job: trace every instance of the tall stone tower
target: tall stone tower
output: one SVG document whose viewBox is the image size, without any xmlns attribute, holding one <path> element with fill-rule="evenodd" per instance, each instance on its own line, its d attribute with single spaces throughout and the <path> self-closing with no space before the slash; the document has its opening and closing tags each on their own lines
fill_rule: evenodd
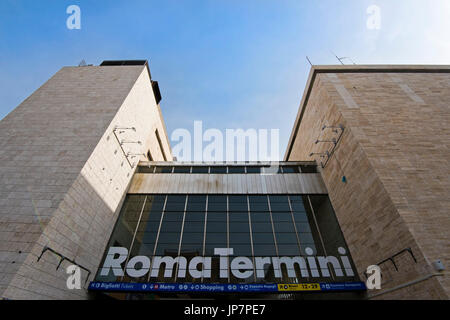
<svg viewBox="0 0 450 320">
<path fill-rule="evenodd" d="M 369 265 L 380 265 L 383 277 L 380 290 L 370 291 L 367 296 L 376 299 L 448 299 L 450 294 L 450 279 L 448 271 L 450 264 L 450 161 L 450 113 L 449 109 L 450 91 L 450 67 L 446 66 L 313 66 L 284 160 L 294 161 L 314 159 L 323 164 L 322 175 L 339 222 L 361 277 L 365 279 L 364 273 Z"/>
<path fill-rule="evenodd" d="M 97 268 L 117 217 L 118 211 L 139 160 L 172 161 L 172 156 L 159 104 L 161 98 L 157 82 L 152 81 L 147 61 L 105 61 L 99 66 L 64 67 L 1 121 L 0 128 L 0 296 L 9 299 L 75 299 L 86 298 L 87 281 L 92 279 Z M 81 267 L 82 290 L 69 290 L 66 285 L 67 277 L 66 268 L 73 263 Z"/>
</svg>

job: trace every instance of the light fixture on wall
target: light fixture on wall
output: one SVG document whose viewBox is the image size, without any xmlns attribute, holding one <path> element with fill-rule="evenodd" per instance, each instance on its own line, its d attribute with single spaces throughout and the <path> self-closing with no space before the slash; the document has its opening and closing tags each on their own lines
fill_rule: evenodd
<svg viewBox="0 0 450 320">
<path fill-rule="evenodd" d="M 344 126 L 341 124 L 337 125 L 339 126 L 329 126 L 325 125 L 322 127 L 322 131 L 324 131 L 326 129 L 333 129 L 333 132 L 338 133 L 338 129 L 340 129 L 342 131 L 344 130 Z"/>
<path fill-rule="evenodd" d="M 321 131 L 324 131 L 326 129 L 332 129 L 332 132 L 338 136 L 330 139 L 330 138 L 322 140 L 320 140 L 320 136 L 316 139 L 315 144 L 322 143 L 331 143 L 333 144 L 325 153 L 326 156 L 327 157 L 324 162 L 321 163 L 322 168 L 325 168 L 339 143 L 343 135 L 345 128 L 342 124 L 337 124 L 339 125 L 323 125 Z M 323 159 L 325 156 L 322 156 Z"/>
<path fill-rule="evenodd" d="M 115 126 L 114 130 L 131 130 L 136 131 L 136 128 L 134 127 L 125 127 Z"/>
<path fill-rule="evenodd" d="M 137 131 L 135 127 L 128 127 L 116 125 L 112 131 L 115 138 L 124 156 L 130 166 L 130 168 L 134 168 L 134 164 L 131 163 L 128 158 L 128 155 L 123 148 L 124 143 L 136 143 L 140 145 L 143 143 L 140 141 L 133 141 L 119 140 L 118 135 L 119 134 L 125 133 L 126 130 L 131 130 L 135 132 Z"/>
<path fill-rule="evenodd" d="M 138 156 L 144 155 L 142 156 L 146 156 L 145 153 L 133 153 L 129 152 L 126 154 L 128 158 L 129 156 L 133 157 Z"/>
<path fill-rule="evenodd" d="M 312 157 L 314 155 L 318 155 L 322 158 L 326 156 L 328 157 L 329 156 L 329 152 L 327 150 L 326 152 L 320 153 L 310 153 L 310 155 L 308 156 Z"/>
<path fill-rule="evenodd" d="M 315 142 L 315 144 L 322 143 L 334 143 L 336 146 L 337 141 L 336 138 L 332 138 L 331 140 L 321 140 L 317 139 Z"/>
<path fill-rule="evenodd" d="M 121 140 L 120 145 L 127 144 L 128 144 L 136 143 L 140 145 L 143 143 L 140 141 L 131 141 Z"/>
</svg>

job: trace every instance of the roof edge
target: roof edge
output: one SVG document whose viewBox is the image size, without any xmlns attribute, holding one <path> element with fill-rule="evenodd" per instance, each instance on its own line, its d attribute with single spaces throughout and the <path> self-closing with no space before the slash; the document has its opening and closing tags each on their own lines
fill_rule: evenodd
<svg viewBox="0 0 450 320">
<path fill-rule="evenodd" d="M 310 96 L 316 75 L 320 73 L 386 73 L 390 72 L 397 73 L 450 73 L 450 65 L 312 65 L 296 118 L 293 128 L 291 132 L 286 151 L 284 156 L 283 161 L 288 161 L 295 141 L 304 112 Z"/>
</svg>

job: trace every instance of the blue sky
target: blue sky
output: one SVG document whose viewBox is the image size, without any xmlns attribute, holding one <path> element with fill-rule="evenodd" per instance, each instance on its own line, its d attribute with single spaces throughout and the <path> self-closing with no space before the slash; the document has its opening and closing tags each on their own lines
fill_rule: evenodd
<svg viewBox="0 0 450 320">
<path fill-rule="evenodd" d="M 313 1 L 291 0 L 238 0 L 98 1 L 64 1 L 1 0 L 0 5 L 0 120 L 63 66 L 77 65 L 83 58 L 87 63 L 96 65 L 106 59 L 149 59 L 153 79 L 159 82 L 163 98 L 161 106 L 169 134 L 178 127 L 193 131 L 193 120 L 202 120 L 204 128 L 280 129 L 280 157 L 284 154 L 310 68 L 305 56 L 309 57 L 314 64 L 338 64 L 330 50 L 341 56 L 349 56 L 358 64 L 450 64 L 450 0 L 370 0 L 329 0 Z M 81 30 L 69 30 L 66 26 L 66 8 L 73 3 L 81 8 Z M 369 15 L 366 11 L 371 4 L 380 7 L 380 30 L 369 30 L 366 25 Z"/>
</svg>

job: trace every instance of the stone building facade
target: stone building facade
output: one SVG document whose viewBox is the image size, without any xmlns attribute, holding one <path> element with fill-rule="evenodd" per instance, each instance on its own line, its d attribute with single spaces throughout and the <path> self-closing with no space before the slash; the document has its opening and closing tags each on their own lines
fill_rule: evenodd
<svg viewBox="0 0 450 320">
<path fill-rule="evenodd" d="M 101 66 L 64 67 L 0 122 L 0 204 L 0 296 L 9 299 L 85 299 L 88 294 L 86 290 L 68 290 L 66 286 L 68 259 L 82 266 L 82 281 L 91 280 L 100 260 L 115 223 L 118 211 L 139 160 L 145 160 L 149 155 L 155 160 L 172 160 L 171 152 L 160 110 L 157 86 L 151 79 L 150 72 L 146 61 L 124 65 L 112 62 Z"/>
<path fill-rule="evenodd" d="M 368 291 L 368 297 L 375 299 L 448 299 L 450 292 L 450 279 L 447 269 L 442 270 L 438 262 L 448 269 L 450 261 L 450 126 L 450 113 L 448 103 L 450 99 L 450 68 L 446 66 L 316 66 L 312 68 L 285 156 L 285 161 L 316 160 L 323 164 L 321 172 L 338 219 L 360 275 L 364 279 L 364 272 L 369 265 L 379 264 L 383 275 L 381 290 Z"/>
</svg>

